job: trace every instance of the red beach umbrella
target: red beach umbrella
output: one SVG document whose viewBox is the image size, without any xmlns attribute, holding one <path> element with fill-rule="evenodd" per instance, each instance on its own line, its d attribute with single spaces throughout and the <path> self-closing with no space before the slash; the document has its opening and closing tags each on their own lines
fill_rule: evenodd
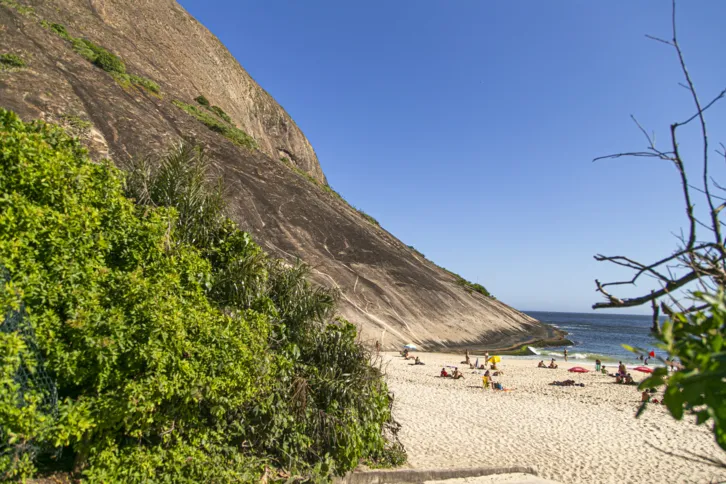
<svg viewBox="0 0 726 484">
<path fill-rule="evenodd" d="M 645 373 L 652 373 L 653 371 L 653 369 L 648 367 L 642 366 L 640 366 L 633 369 L 636 371 L 637 371 Z"/>
<path fill-rule="evenodd" d="M 569 372 L 584 373 L 588 372 L 590 371 L 582 367 L 573 367 L 568 370 Z"/>
</svg>

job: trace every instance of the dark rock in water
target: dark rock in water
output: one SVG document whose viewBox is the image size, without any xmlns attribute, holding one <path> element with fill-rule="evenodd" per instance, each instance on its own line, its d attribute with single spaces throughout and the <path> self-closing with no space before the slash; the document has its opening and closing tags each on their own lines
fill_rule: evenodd
<svg viewBox="0 0 726 484">
<path fill-rule="evenodd" d="M 227 185 L 231 216 L 271 253 L 289 260 L 300 258 L 312 266 L 316 281 L 341 290 L 341 314 L 361 327 L 364 339 L 381 339 L 385 348 L 398 347 L 400 343 L 417 342 L 424 349 L 442 350 L 471 343 L 494 348 L 509 347 L 534 340 L 557 337 L 550 328 L 496 300 L 462 286 L 456 276 L 436 266 L 339 198 L 328 186 L 312 146 L 286 112 L 249 75 L 213 35 L 172 0 L 21 0 L 0 2 L 0 51 L 20 54 L 26 62 L 25 68 L 0 72 L 0 106 L 16 111 L 25 120 L 42 119 L 64 125 L 87 144 L 94 159 L 109 157 L 122 167 L 130 158 L 162 150 L 183 137 L 191 137 L 208 147 L 208 152 Z M 258 148 L 246 148 L 251 140 Z"/>
</svg>

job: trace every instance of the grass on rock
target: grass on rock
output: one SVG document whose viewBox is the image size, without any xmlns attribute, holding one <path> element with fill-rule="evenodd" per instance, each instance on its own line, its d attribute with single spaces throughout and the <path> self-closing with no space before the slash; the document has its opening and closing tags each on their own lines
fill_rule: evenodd
<svg viewBox="0 0 726 484">
<path fill-rule="evenodd" d="M 258 145 L 255 139 L 242 130 L 238 128 L 225 119 L 215 116 L 212 112 L 184 102 L 179 100 L 173 100 L 173 104 L 195 118 L 211 130 L 221 134 L 237 145 L 250 149 L 257 149 Z"/>
</svg>

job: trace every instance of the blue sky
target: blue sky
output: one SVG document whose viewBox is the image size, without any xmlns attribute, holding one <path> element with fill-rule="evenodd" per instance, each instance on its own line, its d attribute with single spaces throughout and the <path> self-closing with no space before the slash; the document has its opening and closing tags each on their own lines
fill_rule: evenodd
<svg viewBox="0 0 726 484">
<path fill-rule="evenodd" d="M 670 38 L 670 2 L 660 1 L 593 2 L 376 0 L 354 2 L 306 0 L 181 0 L 180 4 L 218 36 L 251 75 L 289 112 L 314 146 L 330 184 L 351 203 L 377 218 L 383 227 L 439 264 L 484 285 L 501 300 L 522 310 L 587 311 L 597 299 L 593 279 L 610 280 L 629 274 L 593 260 L 594 253 L 623 254 L 649 261 L 671 253 L 678 243 L 672 234 L 686 225 L 676 172 L 665 161 L 625 159 L 592 163 L 594 156 L 646 148 L 646 142 L 629 117 L 632 113 L 666 147 L 669 123 L 689 117 L 693 110 L 672 49 L 644 38 L 645 33 Z M 711 98 L 726 86 L 726 65 L 722 61 L 726 37 L 726 1 L 681 1 L 678 12 L 679 37 L 701 98 Z M 684 131 L 681 144 L 695 177 L 700 169 L 695 126 Z M 726 101 L 710 111 L 711 140 L 726 142 Z M 626 297 L 650 287 L 646 284 L 617 293 Z M 722 160 L 715 175 L 726 175 Z"/>
</svg>

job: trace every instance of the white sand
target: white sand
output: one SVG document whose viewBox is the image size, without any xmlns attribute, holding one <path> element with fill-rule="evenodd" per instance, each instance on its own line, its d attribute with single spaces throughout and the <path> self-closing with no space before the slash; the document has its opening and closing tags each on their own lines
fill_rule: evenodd
<svg viewBox="0 0 726 484">
<path fill-rule="evenodd" d="M 675 421 L 662 405 L 650 405 L 644 415 L 636 420 L 635 413 L 640 403 L 640 394 L 635 387 L 615 384 L 613 378 L 592 372 L 584 374 L 569 373 L 566 369 L 578 365 L 594 370 L 593 362 L 581 361 L 560 362 L 557 370 L 535 368 L 538 361 L 504 356 L 500 367 L 506 374 L 495 379 L 514 392 L 482 390 L 481 377 L 460 365 L 464 355 L 453 355 L 418 353 L 427 366 L 413 366 L 395 353 L 383 354 L 388 384 L 395 395 L 394 416 L 403 425 L 400 436 L 408 451 L 410 466 L 416 468 L 483 466 L 536 466 L 541 477 L 565 483 L 686 482 L 726 482 L 726 469 L 705 463 L 698 455 L 726 462 L 726 453 L 717 446 L 708 426 L 697 426 L 691 421 Z M 465 379 L 438 378 L 443 365 L 458 365 L 465 375 Z M 557 387 L 548 385 L 551 381 L 567 379 L 585 383 L 586 387 Z M 645 374 L 632 373 L 640 381 Z"/>
</svg>

